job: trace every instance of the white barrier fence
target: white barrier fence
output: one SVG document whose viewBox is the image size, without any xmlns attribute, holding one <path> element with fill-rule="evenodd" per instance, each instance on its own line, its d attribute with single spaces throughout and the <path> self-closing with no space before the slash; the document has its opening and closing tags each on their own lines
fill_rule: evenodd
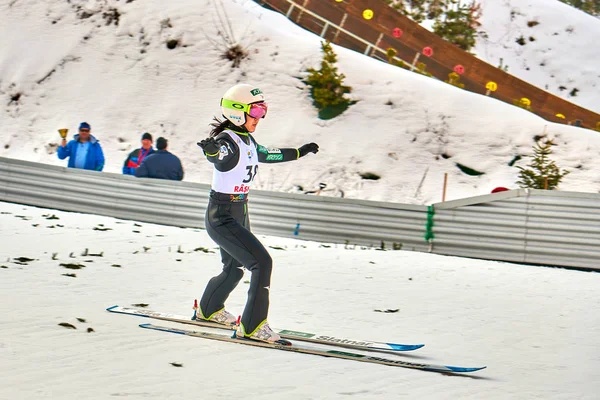
<svg viewBox="0 0 600 400">
<path fill-rule="evenodd" d="M 426 206 L 357 200 L 254 190 L 250 195 L 251 225 L 255 233 L 334 243 L 343 243 L 417 251 L 429 251 L 433 253 L 536 264 L 562 266 L 600 271 L 600 194 L 519 189 L 515 190 Z M 110 173 L 78 170 L 0 157 L 0 201 L 11 202 L 62 210 L 103 215 L 132 220 L 186 227 L 204 227 L 204 215 L 208 199 L 209 185 L 197 183 L 144 179 Z"/>
<path fill-rule="evenodd" d="M 506 192 L 435 204 L 434 246 L 433 253 L 521 262 L 526 263 L 565 266 L 587 269 L 600 270 L 600 194 L 588 193 L 520 189 Z"/>
<path fill-rule="evenodd" d="M 73 169 L 4 158 L 0 158 L 0 200 L 63 210 L 104 215 L 133 220 L 185 227 L 204 227 L 204 216 L 208 199 L 209 185 L 195 183 L 138 178 L 117 174 Z M 428 248 L 423 236 L 427 207 L 419 206 L 345 199 L 252 190 L 249 203 L 252 230 L 256 233 L 309 240 L 356 244 L 380 247 L 383 241 L 390 248 L 402 245 L 405 249 L 423 251 Z"/>
</svg>

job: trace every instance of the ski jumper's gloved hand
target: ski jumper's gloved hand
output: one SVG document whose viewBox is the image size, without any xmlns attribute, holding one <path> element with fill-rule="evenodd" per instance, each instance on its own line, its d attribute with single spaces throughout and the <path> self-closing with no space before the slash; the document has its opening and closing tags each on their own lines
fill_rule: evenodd
<svg viewBox="0 0 600 400">
<path fill-rule="evenodd" d="M 319 146 L 315 143 L 308 143 L 310 144 L 305 144 L 301 146 L 298 150 L 299 158 L 304 156 L 309 153 L 317 153 L 319 150 Z"/>
<path fill-rule="evenodd" d="M 215 154 L 219 152 L 219 146 L 214 137 L 210 137 L 208 138 L 203 140 L 197 143 L 197 145 L 201 147 L 206 154 Z"/>
</svg>

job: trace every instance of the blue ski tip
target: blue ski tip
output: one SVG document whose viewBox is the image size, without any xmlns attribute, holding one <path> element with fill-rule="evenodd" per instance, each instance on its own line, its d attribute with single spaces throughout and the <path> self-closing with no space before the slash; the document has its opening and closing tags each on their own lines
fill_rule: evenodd
<svg viewBox="0 0 600 400">
<path fill-rule="evenodd" d="M 139 324 L 139 327 L 146 328 L 147 328 L 153 324 L 147 323 L 142 323 L 144 324 Z"/>
<path fill-rule="evenodd" d="M 115 306 L 112 306 L 106 309 L 108 311 L 110 311 L 115 308 L 119 306 L 117 305 L 113 305 Z"/>
<path fill-rule="evenodd" d="M 456 372 L 461 373 L 478 371 L 486 368 L 486 366 L 480 367 L 459 367 L 451 366 L 447 366 L 445 367 L 449 369 L 453 372 Z"/>
<path fill-rule="evenodd" d="M 386 343 L 389 346 L 391 350 L 398 351 L 409 351 L 419 349 L 421 348 L 425 345 L 423 344 L 408 345 L 406 344 Z"/>
</svg>

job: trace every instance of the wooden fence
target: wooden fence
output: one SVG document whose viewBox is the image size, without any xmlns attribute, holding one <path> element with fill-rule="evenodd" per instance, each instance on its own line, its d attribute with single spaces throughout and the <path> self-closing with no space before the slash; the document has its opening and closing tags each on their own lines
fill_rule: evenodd
<svg viewBox="0 0 600 400">
<path fill-rule="evenodd" d="M 600 123 L 600 115 L 565 100 L 519 79 L 492 65 L 488 64 L 429 31 L 386 4 L 381 0 L 315 0 L 254 0 L 258 3 L 283 14 L 300 26 L 336 44 L 387 62 L 388 58 L 384 51 L 392 47 L 397 53 L 398 58 L 412 65 L 418 54 L 418 61 L 426 64 L 426 71 L 436 78 L 445 81 L 449 80 L 449 74 L 458 71 L 465 90 L 489 96 L 510 104 L 525 98 L 529 102 L 530 111 L 549 121 L 596 129 Z M 431 49 L 433 54 L 429 56 L 423 55 L 425 47 Z"/>
</svg>

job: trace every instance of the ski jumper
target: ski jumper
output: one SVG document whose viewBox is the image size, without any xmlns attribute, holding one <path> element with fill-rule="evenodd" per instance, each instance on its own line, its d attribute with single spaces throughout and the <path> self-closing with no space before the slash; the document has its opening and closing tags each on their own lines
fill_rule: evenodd
<svg viewBox="0 0 600 400">
<path fill-rule="evenodd" d="M 268 252 L 251 231 L 247 206 L 248 194 L 253 181 L 258 171 L 258 163 L 275 163 L 299 159 L 299 151 L 294 148 L 267 148 L 257 144 L 253 137 L 248 133 L 226 129 L 215 137 L 220 152 L 213 154 L 206 154 L 208 160 L 214 164 L 213 178 L 205 220 L 205 226 L 210 237 L 219 245 L 223 267 L 222 272 L 210 280 L 200 301 L 200 312 L 203 318 L 208 319 L 215 313 L 223 309 L 226 300 L 242 278 L 244 266 L 251 274 L 247 302 L 240 321 L 249 336 L 266 321 L 268 312 L 270 281 L 273 262 Z"/>
</svg>

